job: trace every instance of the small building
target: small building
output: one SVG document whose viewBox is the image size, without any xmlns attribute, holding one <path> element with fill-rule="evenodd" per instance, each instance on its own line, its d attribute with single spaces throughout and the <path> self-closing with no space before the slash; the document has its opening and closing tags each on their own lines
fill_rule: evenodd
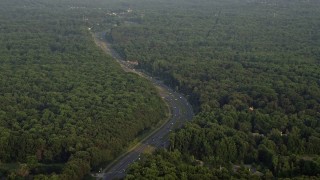
<svg viewBox="0 0 320 180">
<path fill-rule="evenodd" d="M 128 64 L 136 66 L 139 65 L 138 61 L 127 61 Z"/>
<path fill-rule="evenodd" d="M 251 134 L 255 137 L 264 137 L 264 134 L 257 133 L 253 133 Z"/>
</svg>

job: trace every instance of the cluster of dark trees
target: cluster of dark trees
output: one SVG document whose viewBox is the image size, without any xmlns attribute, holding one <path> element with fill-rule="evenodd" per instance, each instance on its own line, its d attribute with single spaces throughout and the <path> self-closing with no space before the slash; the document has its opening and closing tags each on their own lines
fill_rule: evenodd
<svg viewBox="0 0 320 180">
<path fill-rule="evenodd" d="M 111 57 L 107 56 L 95 45 L 80 11 L 73 11 L 61 2 L 34 0 L 25 1 L 13 0 L 1 2 L 0 11 L 0 130 L 0 180 L 4 177 L 15 179 L 20 177 L 43 178 L 50 177 L 60 179 L 80 179 L 92 169 L 98 169 L 122 153 L 135 138 L 154 126 L 165 117 L 166 107 L 153 86 L 147 81 L 132 73 L 125 73 Z"/>
<path fill-rule="evenodd" d="M 117 50 L 128 60 L 139 61 L 139 67 L 154 75 L 162 78 L 169 85 L 188 96 L 190 101 L 199 114 L 194 121 L 172 135 L 169 151 L 177 151 L 186 156 L 202 161 L 205 168 L 216 169 L 226 168 L 230 173 L 237 173 L 237 166 L 249 166 L 261 174 L 282 178 L 291 177 L 318 177 L 320 173 L 319 149 L 320 143 L 320 48 L 320 5 L 318 1 L 261 0 L 245 1 L 210 1 L 204 0 L 199 3 L 191 1 L 160 2 L 141 11 L 139 23 L 131 24 L 123 23 L 111 28 L 109 36 Z M 142 163 L 132 167 L 128 179 L 137 176 L 147 177 L 144 166 L 154 169 L 160 166 L 149 163 L 160 157 L 169 167 L 177 162 L 164 157 L 168 152 L 149 157 Z M 175 168 L 176 177 L 181 178 L 183 169 Z M 170 3 L 170 7 L 163 2 Z"/>
</svg>

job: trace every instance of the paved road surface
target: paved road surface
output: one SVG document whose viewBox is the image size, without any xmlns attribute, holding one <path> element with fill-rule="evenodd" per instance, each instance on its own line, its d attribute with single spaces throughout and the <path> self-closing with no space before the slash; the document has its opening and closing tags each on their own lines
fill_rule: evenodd
<svg viewBox="0 0 320 180">
<path fill-rule="evenodd" d="M 162 147 L 168 146 L 169 140 L 168 136 L 171 131 L 176 128 L 180 128 L 185 122 L 190 121 L 193 117 L 194 113 L 192 107 L 188 102 L 184 96 L 174 91 L 169 87 L 163 84 L 163 82 L 149 76 L 148 75 L 137 70 L 130 64 L 125 61 L 114 51 L 110 47 L 107 43 L 105 36 L 105 33 L 97 33 L 95 36 L 95 42 L 107 53 L 111 54 L 120 64 L 125 71 L 129 71 L 140 75 L 150 80 L 159 90 L 161 97 L 166 101 L 170 108 L 171 112 L 171 116 L 169 120 L 159 129 L 150 136 L 141 142 L 132 150 L 128 153 L 122 157 L 115 163 L 101 173 L 95 177 L 102 178 L 108 180 L 122 178 L 125 176 L 126 172 L 125 172 L 129 165 L 136 161 L 140 160 L 140 156 L 143 152 L 157 148 Z"/>
</svg>

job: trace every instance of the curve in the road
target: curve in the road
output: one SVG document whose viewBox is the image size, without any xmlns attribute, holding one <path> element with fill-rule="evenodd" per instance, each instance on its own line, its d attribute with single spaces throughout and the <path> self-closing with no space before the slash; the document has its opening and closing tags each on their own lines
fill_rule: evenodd
<svg viewBox="0 0 320 180">
<path fill-rule="evenodd" d="M 140 159 L 140 155 L 146 150 L 151 148 L 153 149 L 161 147 L 166 147 L 169 143 L 169 138 L 168 136 L 171 131 L 176 128 L 180 128 L 185 122 L 190 121 L 193 117 L 194 113 L 192 107 L 188 102 L 186 98 L 181 94 L 172 90 L 171 88 L 167 86 L 161 81 L 151 77 L 144 73 L 136 70 L 125 61 L 114 51 L 110 47 L 107 42 L 105 38 L 105 32 L 101 33 L 96 33 L 94 37 L 97 44 L 99 46 L 107 53 L 117 60 L 125 71 L 129 71 L 138 74 L 151 81 L 156 87 L 160 88 L 163 93 L 161 93 L 162 98 L 164 99 L 170 108 L 171 112 L 171 117 L 167 122 L 145 139 L 136 146 L 129 152 L 123 156 L 100 174 L 96 177 L 110 180 L 116 178 L 120 178 L 124 177 L 126 173 L 125 170 L 134 162 Z"/>
</svg>

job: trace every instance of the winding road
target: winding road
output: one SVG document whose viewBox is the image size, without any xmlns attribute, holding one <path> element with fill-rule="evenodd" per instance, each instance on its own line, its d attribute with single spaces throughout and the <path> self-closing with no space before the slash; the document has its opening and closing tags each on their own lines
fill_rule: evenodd
<svg viewBox="0 0 320 180">
<path fill-rule="evenodd" d="M 96 44 L 103 49 L 103 51 L 109 54 L 119 62 L 121 66 L 126 72 L 130 72 L 135 73 L 151 81 L 158 90 L 160 95 L 165 101 L 168 105 L 170 109 L 170 117 L 161 127 L 157 129 L 139 143 L 134 147 L 127 153 L 123 155 L 119 158 L 113 163 L 106 168 L 100 173 L 95 176 L 99 179 L 111 180 L 114 179 L 123 178 L 126 174 L 126 169 L 134 162 L 140 160 L 140 154 L 151 151 L 157 148 L 163 147 L 167 147 L 169 143 L 169 133 L 174 129 L 179 128 L 186 122 L 191 120 L 194 115 L 192 107 L 184 96 L 174 91 L 169 87 L 165 85 L 162 81 L 156 79 L 140 71 L 135 69 L 132 65 L 124 60 L 110 47 L 105 38 L 105 32 L 101 33 L 96 33 L 94 37 Z"/>
</svg>

